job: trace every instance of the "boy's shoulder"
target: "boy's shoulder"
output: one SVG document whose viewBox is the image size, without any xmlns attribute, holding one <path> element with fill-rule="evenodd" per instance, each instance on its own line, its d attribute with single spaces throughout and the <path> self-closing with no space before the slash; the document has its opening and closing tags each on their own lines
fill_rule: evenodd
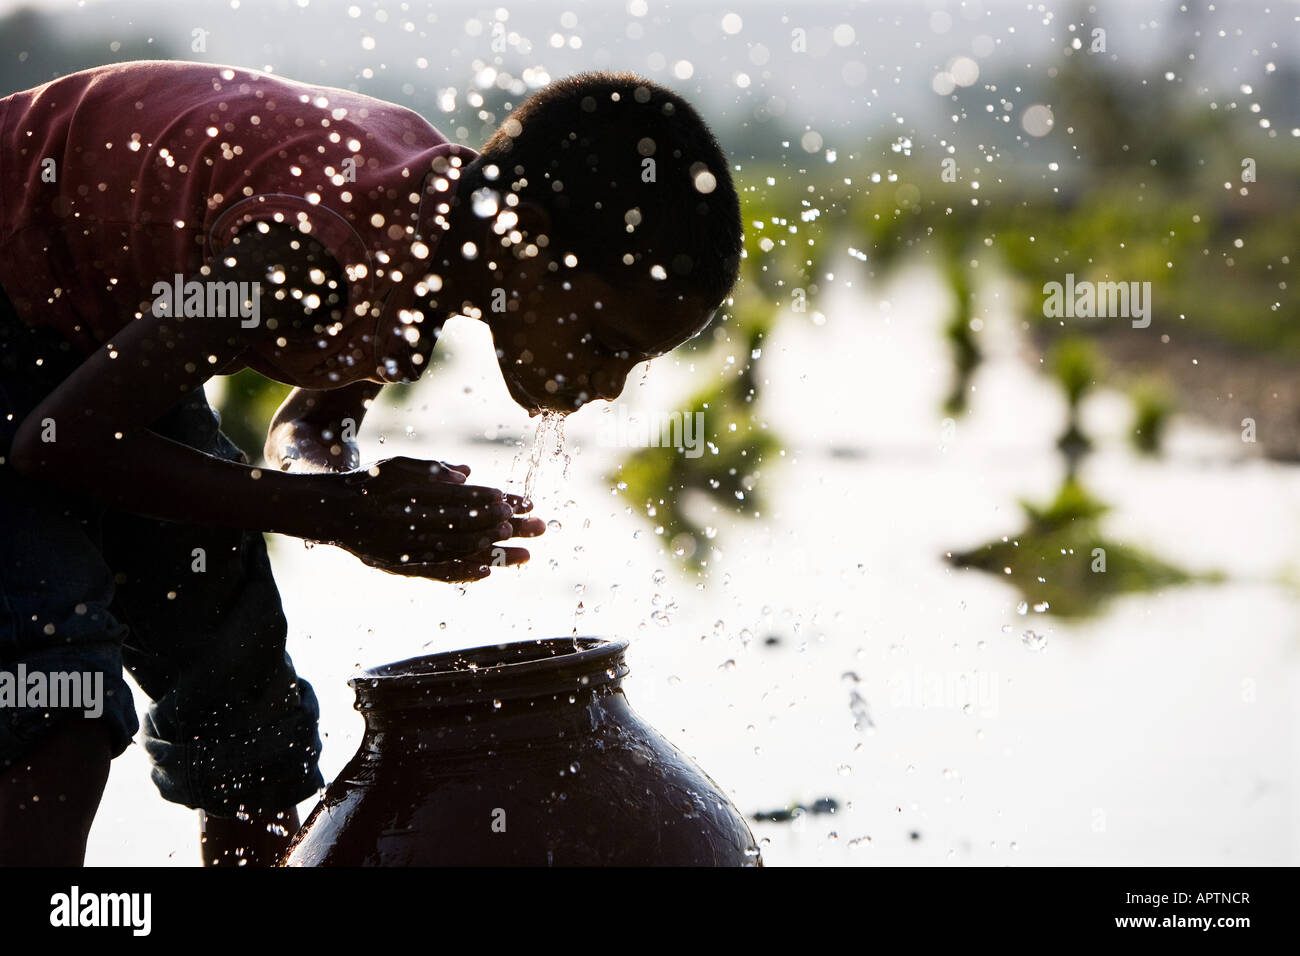
<svg viewBox="0 0 1300 956">
<path fill-rule="evenodd" d="M 149 60 L 112 64 L 72 74 L 0 101 L 0 281 L 26 322 L 56 327 L 84 353 L 93 350 L 148 304 L 154 283 L 189 274 L 226 247 L 238 231 L 254 221 L 289 223 L 319 239 L 348 274 L 349 312 L 364 316 L 381 289 L 392 292 L 385 263 L 401 261 L 407 226 L 418 227 L 419 204 L 411 199 L 440 158 L 473 159 L 412 110 L 354 91 L 308 84 L 252 69 L 186 61 Z M 94 263 L 94 268 L 68 269 L 60 263 Z M 422 272 L 405 268 L 412 285 Z"/>
<path fill-rule="evenodd" d="M 142 121 L 146 114 L 165 110 L 175 117 L 191 105 L 212 105 L 213 120 L 230 120 L 239 114 L 239 100 L 249 100 L 267 112 L 319 114 L 322 109 L 335 121 L 354 115 L 361 119 L 396 117 L 414 127 L 433 127 L 418 113 L 407 107 L 352 90 L 294 80 L 256 69 L 231 65 L 175 60 L 137 60 L 102 65 L 55 78 L 42 85 L 1 98 L 0 103 L 16 103 L 29 109 L 62 112 L 73 106 L 123 104 L 128 112 L 114 116 L 118 122 L 129 116 Z M 10 109 L 10 122 L 18 119 L 17 111 Z"/>
</svg>

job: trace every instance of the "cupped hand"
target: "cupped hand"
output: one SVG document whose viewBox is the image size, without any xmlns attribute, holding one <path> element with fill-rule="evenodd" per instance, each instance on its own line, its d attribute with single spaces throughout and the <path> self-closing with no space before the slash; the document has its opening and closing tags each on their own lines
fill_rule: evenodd
<svg viewBox="0 0 1300 956">
<path fill-rule="evenodd" d="M 297 474 L 344 472 L 356 469 L 361 461 L 357 441 L 329 435 L 299 422 L 283 422 L 273 426 L 269 433 L 264 448 L 264 457 L 270 466 L 279 470 Z"/>
<path fill-rule="evenodd" d="M 460 582 L 478 580 L 489 575 L 491 567 L 518 565 L 530 559 L 528 550 L 499 544 L 514 537 L 535 537 L 546 531 L 543 520 L 526 516 L 532 503 L 490 487 L 467 484 L 469 467 L 397 456 L 335 477 L 345 485 L 347 507 L 322 530 L 321 541 L 347 549 L 366 564 L 396 574 Z"/>
</svg>

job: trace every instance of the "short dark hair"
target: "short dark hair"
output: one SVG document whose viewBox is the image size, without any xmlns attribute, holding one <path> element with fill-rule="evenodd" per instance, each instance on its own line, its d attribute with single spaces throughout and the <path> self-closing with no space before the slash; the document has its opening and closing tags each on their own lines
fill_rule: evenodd
<svg viewBox="0 0 1300 956">
<path fill-rule="evenodd" d="M 608 281 L 640 289 L 657 299 L 696 295 L 715 307 L 729 295 L 738 273 L 743 233 L 738 199 L 723 151 L 695 109 L 675 92 L 631 73 L 587 72 L 555 81 L 530 96 L 508 116 L 482 149 L 461 187 L 508 189 L 546 209 L 551 217 L 550 252 L 560 255 L 570 252 Z M 486 181 L 487 170 L 496 166 L 496 182 Z"/>
</svg>

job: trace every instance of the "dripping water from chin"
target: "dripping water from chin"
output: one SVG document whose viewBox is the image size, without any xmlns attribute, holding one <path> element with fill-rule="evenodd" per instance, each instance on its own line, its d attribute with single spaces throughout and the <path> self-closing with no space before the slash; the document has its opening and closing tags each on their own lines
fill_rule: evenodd
<svg viewBox="0 0 1300 956">
<path fill-rule="evenodd" d="M 563 477 L 567 478 L 571 456 L 565 453 L 564 414 L 553 410 L 543 410 L 539 415 L 531 447 L 527 451 L 527 468 L 523 481 L 523 497 L 532 500 L 543 461 L 549 459 L 563 458 Z M 516 467 L 525 453 L 522 449 L 515 461 Z"/>
</svg>

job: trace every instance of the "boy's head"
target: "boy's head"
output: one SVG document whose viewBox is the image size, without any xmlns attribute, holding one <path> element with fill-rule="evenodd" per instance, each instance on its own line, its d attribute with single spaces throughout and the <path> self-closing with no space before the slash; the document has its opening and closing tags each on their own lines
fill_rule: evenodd
<svg viewBox="0 0 1300 956">
<path fill-rule="evenodd" d="M 533 95 L 510 114 L 463 176 L 457 198 L 468 197 L 478 215 L 500 214 L 488 234 L 487 258 L 497 261 L 501 293 L 480 307 L 492 329 L 504 377 L 515 400 L 534 413 L 544 407 L 570 412 L 591 399 L 617 397 L 632 366 L 686 342 L 705 327 L 737 278 L 742 242 L 741 213 L 725 156 L 698 113 L 676 93 L 629 73 L 587 73 L 556 81 Z"/>
</svg>

